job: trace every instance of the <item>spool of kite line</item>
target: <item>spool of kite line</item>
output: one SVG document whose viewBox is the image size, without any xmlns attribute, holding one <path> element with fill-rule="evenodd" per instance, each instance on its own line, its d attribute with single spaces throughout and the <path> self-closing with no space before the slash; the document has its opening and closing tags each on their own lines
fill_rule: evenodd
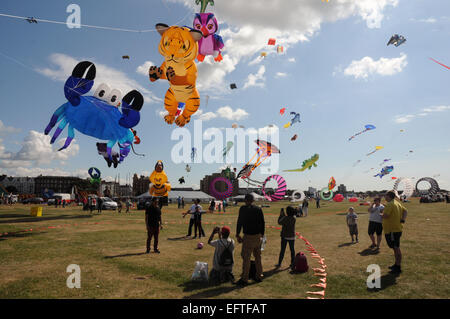
<svg viewBox="0 0 450 319">
<path fill-rule="evenodd" d="M 304 193 L 305 192 L 299 191 L 301 190 L 297 190 L 295 191 L 294 191 L 292 195 L 292 200 L 290 201 L 294 202 L 298 202 L 303 201 L 306 197 Z M 299 197 L 297 196 L 298 194 L 299 196 Z"/>
<path fill-rule="evenodd" d="M 328 187 L 324 187 L 320 192 L 320 197 L 321 195 L 322 200 L 328 201 L 332 199 L 334 194 L 332 190 L 328 190 L 330 189 Z M 328 197 L 324 197 L 326 196 L 323 194 L 327 193 L 328 191 L 329 195 Z"/>
<path fill-rule="evenodd" d="M 417 192 L 418 193 L 422 195 L 435 195 L 439 190 L 439 186 L 436 180 L 432 178 L 428 177 L 424 177 L 424 178 L 419 179 L 416 184 L 415 188 Z M 430 184 L 430 188 L 429 189 L 424 191 L 418 189 L 418 184 L 422 182 L 427 182 Z"/>
<path fill-rule="evenodd" d="M 210 184 L 210 192 L 213 197 L 219 200 L 223 200 L 230 197 L 233 192 L 233 188 L 232 184 L 227 178 L 221 177 L 216 177 Z M 221 192 L 217 191 L 216 186 L 217 182 L 224 182 L 227 186 L 227 190 L 223 192 Z"/>
<path fill-rule="evenodd" d="M 394 184 L 393 190 L 397 192 L 398 194 L 398 187 L 400 183 L 403 183 L 404 189 L 402 195 L 403 196 L 407 197 L 405 198 L 409 198 L 413 195 L 415 187 L 411 179 L 401 177 L 403 178 L 398 178 Z"/>
<path fill-rule="evenodd" d="M 264 197 L 268 200 L 273 202 L 278 201 L 282 199 L 286 193 L 287 187 L 285 179 L 282 176 L 278 175 L 270 175 L 264 182 L 262 186 L 262 190 Z M 277 189 L 274 194 L 270 195 L 265 193 L 265 187 L 267 182 L 271 180 L 272 179 L 273 179 L 277 182 L 278 186 Z"/>
</svg>

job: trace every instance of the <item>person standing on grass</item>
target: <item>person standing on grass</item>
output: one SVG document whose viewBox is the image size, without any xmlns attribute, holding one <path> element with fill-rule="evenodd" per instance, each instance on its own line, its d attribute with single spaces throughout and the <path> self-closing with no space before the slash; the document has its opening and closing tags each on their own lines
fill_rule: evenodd
<svg viewBox="0 0 450 319">
<path fill-rule="evenodd" d="M 320 208 L 320 196 L 317 196 L 316 199 L 316 208 Z"/>
<path fill-rule="evenodd" d="M 98 208 L 97 206 L 98 210 L 98 213 L 101 214 L 102 212 L 103 201 L 101 197 L 98 197 Z"/>
<path fill-rule="evenodd" d="M 184 197 L 182 197 L 181 201 L 182 209 L 184 209 L 185 205 Z"/>
<path fill-rule="evenodd" d="M 210 203 L 209 211 L 210 213 L 214 213 L 215 207 L 215 202 L 213 198 Z"/>
<path fill-rule="evenodd" d="M 308 214 L 308 209 L 309 203 L 307 198 L 306 197 L 303 201 L 302 206 L 302 213 L 305 218 Z"/>
<path fill-rule="evenodd" d="M 188 229 L 188 233 L 186 236 L 186 237 L 190 237 L 192 234 L 192 227 L 194 226 L 195 222 L 195 214 L 198 210 L 200 212 L 202 209 L 201 205 L 199 205 L 200 201 L 199 199 L 196 199 L 191 207 L 187 212 L 183 213 L 183 218 L 188 214 L 190 214 L 191 215 L 189 224 Z"/>
<path fill-rule="evenodd" d="M 256 273 L 256 282 L 262 282 L 263 272 L 261 257 L 261 246 L 265 231 L 265 225 L 264 216 L 261 208 L 253 205 L 254 199 L 253 195 L 249 194 L 245 194 L 245 205 L 240 208 L 237 222 L 236 235 L 237 241 L 242 244 L 241 255 L 243 259 L 242 270 L 242 274 L 240 280 L 236 283 L 243 286 L 248 284 L 249 274 L 251 262 L 250 260 L 252 253 L 255 259 Z M 243 239 L 240 235 L 242 229 L 244 234 Z"/>
<path fill-rule="evenodd" d="M 279 256 L 278 264 L 276 266 L 277 268 L 281 267 L 281 264 L 283 260 L 287 244 L 289 243 L 290 250 L 291 256 L 291 265 L 290 263 L 291 270 L 294 266 L 295 254 L 294 243 L 295 245 L 295 226 L 296 220 L 295 216 L 296 210 L 292 206 L 288 206 L 286 210 L 287 216 L 283 208 L 281 209 L 280 214 L 278 221 L 278 225 L 282 225 L 282 229 L 280 234 L 281 238 L 281 248 Z"/>
<path fill-rule="evenodd" d="M 130 198 L 127 198 L 126 203 L 126 213 L 130 213 L 130 209 L 132 204 Z"/>
<path fill-rule="evenodd" d="M 160 253 L 158 246 L 158 239 L 159 233 L 162 228 L 161 211 L 158 204 L 158 198 L 154 196 L 151 200 L 151 204 L 146 203 L 146 207 L 145 218 L 147 230 L 147 247 L 146 254 L 150 253 L 150 249 L 152 237 L 154 237 L 154 253 Z"/>
<path fill-rule="evenodd" d="M 378 197 L 374 199 L 374 203 L 369 207 L 368 212 L 370 213 L 369 220 L 368 232 L 369 236 L 372 241 L 372 245 L 368 248 L 376 248 L 377 251 L 380 247 L 380 245 L 382 238 L 382 233 L 383 229 L 382 222 L 382 217 L 381 212 L 385 207 L 380 203 L 381 199 Z M 374 232 L 377 236 L 377 240 L 375 244 L 375 239 Z"/>
<path fill-rule="evenodd" d="M 356 243 L 358 243 L 358 234 L 357 219 L 358 219 L 357 215 L 354 211 L 354 207 L 350 207 L 348 211 L 348 213 L 346 217 L 346 221 L 348 226 L 350 235 L 353 243 L 355 242 L 354 237 L 355 235 L 356 237 Z"/>
<path fill-rule="evenodd" d="M 395 193 L 392 191 L 390 191 L 385 194 L 385 199 L 387 203 L 382 211 L 383 225 L 383 229 L 385 233 L 385 237 L 389 248 L 393 249 L 394 253 L 395 260 L 395 264 L 389 267 L 391 269 L 390 274 L 398 274 L 402 273 L 401 268 L 402 254 L 400 248 L 400 237 L 402 236 L 403 224 L 405 222 L 407 215 L 407 211 L 405 207 L 399 202 L 394 200 L 395 198 Z"/>
<path fill-rule="evenodd" d="M 181 198 L 179 195 L 177 198 L 178 209 L 180 209 L 181 205 Z"/>
<path fill-rule="evenodd" d="M 121 213 L 123 205 L 122 207 L 122 201 L 120 199 L 117 201 L 118 207 L 118 213 Z"/>
<path fill-rule="evenodd" d="M 216 248 L 215 249 L 213 260 L 213 267 L 210 273 L 210 280 L 214 283 L 221 283 L 230 281 L 234 283 L 234 276 L 232 272 L 233 267 L 234 263 L 234 254 L 235 242 L 229 237 L 231 230 L 228 226 L 224 226 L 221 230 L 218 226 L 214 228 L 208 241 L 208 244 Z M 213 241 L 214 236 L 216 233 L 219 235 L 219 239 Z"/>
<path fill-rule="evenodd" d="M 90 207 L 91 213 L 92 215 L 92 212 L 96 207 L 97 202 L 95 198 L 92 198 L 91 205 L 91 209 Z"/>
</svg>

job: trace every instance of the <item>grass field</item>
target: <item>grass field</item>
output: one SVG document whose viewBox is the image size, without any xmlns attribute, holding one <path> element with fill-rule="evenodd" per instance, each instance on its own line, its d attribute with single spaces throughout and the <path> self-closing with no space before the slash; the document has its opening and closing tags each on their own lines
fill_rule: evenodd
<svg viewBox="0 0 450 319">
<path fill-rule="evenodd" d="M 196 249 L 199 240 L 185 240 L 181 239 L 187 232 L 188 217 L 182 218 L 181 211 L 172 205 L 163 209 L 164 228 L 160 234 L 160 254 L 145 254 L 146 234 L 143 211 L 134 211 L 130 214 L 105 211 L 100 215 L 91 215 L 78 207 L 58 208 L 44 206 L 43 217 L 30 217 L 30 206 L 18 204 L 10 207 L 0 205 L 0 256 L 0 298 L 245 298 L 307 298 L 307 291 L 319 291 L 309 285 L 320 282 L 311 269 L 320 265 L 308 252 L 303 240 L 296 240 L 296 251 L 305 251 L 311 271 L 304 274 L 291 274 L 288 269 L 289 261 L 289 248 L 280 270 L 275 270 L 279 252 L 280 241 L 279 230 L 270 227 L 266 229 L 267 243 L 262 255 L 265 278 L 263 282 L 242 288 L 229 283 L 218 286 L 191 283 L 190 279 L 196 261 L 202 261 L 212 265 L 213 249 L 206 242 L 214 226 L 230 225 L 234 239 L 238 207 L 229 207 L 226 214 L 205 214 L 202 220 L 207 237 L 201 240 L 207 245 L 201 250 Z M 420 204 L 415 198 L 411 203 L 405 204 L 409 212 L 401 243 L 403 255 L 403 273 L 397 277 L 389 276 L 387 267 L 393 264 L 393 255 L 383 239 L 380 252 L 374 255 L 368 248 L 371 242 L 367 234 L 368 215 L 366 206 L 355 206 L 359 219 L 360 243 L 351 245 L 345 220 L 345 212 L 351 203 L 324 202 L 319 210 L 311 201 L 308 218 L 297 218 L 296 230 L 313 245 L 327 265 L 327 285 L 325 298 L 450 298 L 450 205 L 444 203 Z M 371 264 L 379 264 L 382 274 L 381 289 L 374 291 L 368 290 L 366 284 L 367 276 L 366 267 Z M 66 267 L 71 264 L 78 264 L 81 269 L 81 289 L 69 289 L 66 285 L 67 276 Z M 271 203 L 271 208 L 264 208 L 266 226 L 276 226 L 280 208 L 290 203 Z M 242 264 L 240 254 L 241 246 L 236 244 L 234 276 L 239 279 Z M 22 230 L 27 231 L 6 235 Z"/>
</svg>

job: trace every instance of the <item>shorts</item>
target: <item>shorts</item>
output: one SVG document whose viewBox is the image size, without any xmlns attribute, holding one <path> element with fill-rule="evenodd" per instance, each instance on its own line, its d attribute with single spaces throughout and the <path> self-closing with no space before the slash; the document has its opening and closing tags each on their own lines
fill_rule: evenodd
<svg viewBox="0 0 450 319">
<path fill-rule="evenodd" d="M 386 233 L 385 235 L 386 241 L 390 249 L 391 248 L 399 248 L 400 246 L 400 238 L 402 234 L 402 232 L 393 232 L 391 233 Z"/>
<path fill-rule="evenodd" d="M 379 237 L 382 233 L 383 227 L 382 228 L 382 223 L 375 222 L 373 221 L 369 221 L 368 232 L 369 235 L 373 235 L 375 232 Z"/>
<path fill-rule="evenodd" d="M 349 229 L 350 235 L 358 235 L 358 229 L 357 224 L 353 224 L 355 225 L 348 225 Z"/>
</svg>

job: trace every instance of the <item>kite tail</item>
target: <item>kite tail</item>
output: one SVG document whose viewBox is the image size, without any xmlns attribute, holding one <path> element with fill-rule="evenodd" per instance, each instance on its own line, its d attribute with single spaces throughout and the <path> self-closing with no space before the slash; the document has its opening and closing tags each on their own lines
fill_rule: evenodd
<svg viewBox="0 0 450 319">
<path fill-rule="evenodd" d="M 132 143 L 131 145 L 133 152 L 135 155 L 145 157 L 145 155 L 144 154 L 140 154 L 136 153 L 134 147 Z"/>
</svg>

